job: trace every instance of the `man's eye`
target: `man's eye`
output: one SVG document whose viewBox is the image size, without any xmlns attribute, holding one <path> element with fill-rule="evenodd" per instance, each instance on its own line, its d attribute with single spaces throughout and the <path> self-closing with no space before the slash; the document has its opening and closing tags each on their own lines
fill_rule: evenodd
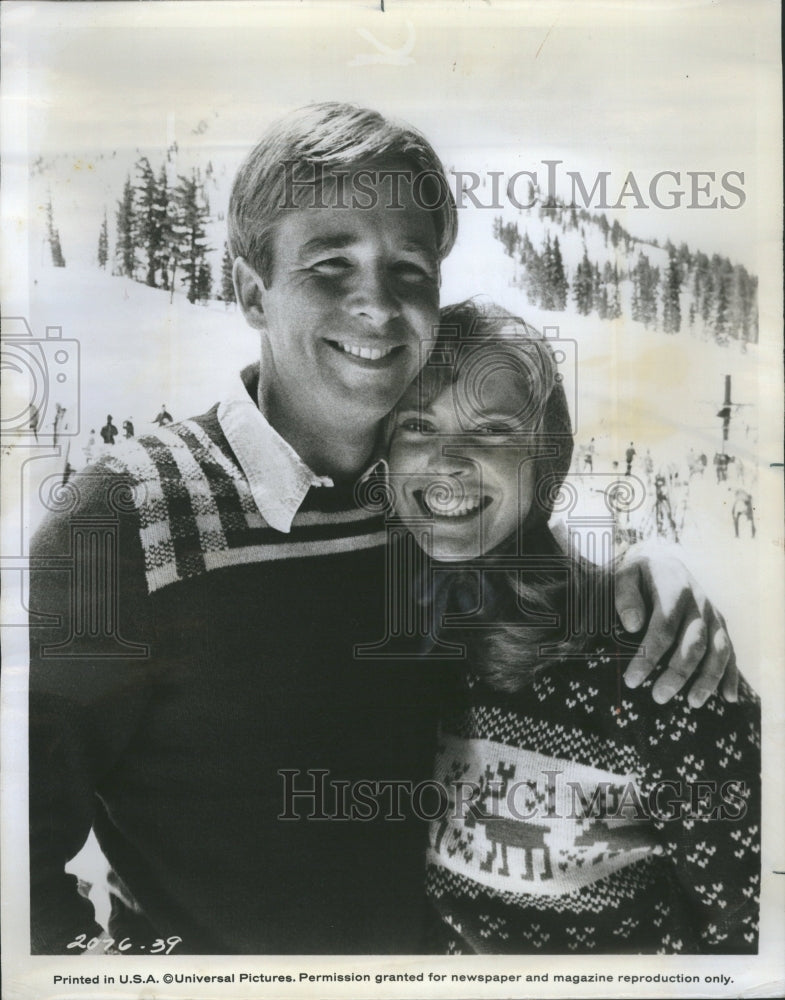
<svg viewBox="0 0 785 1000">
<path fill-rule="evenodd" d="M 320 274 L 329 275 L 336 275 L 344 273 L 351 265 L 347 259 L 339 257 L 335 257 L 317 261 L 311 265 L 310 269 Z"/>
<path fill-rule="evenodd" d="M 433 280 L 433 276 L 429 270 L 425 267 L 410 261 L 399 261 L 394 267 L 394 272 L 404 280 L 415 281 L 428 281 Z"/>
</svg>

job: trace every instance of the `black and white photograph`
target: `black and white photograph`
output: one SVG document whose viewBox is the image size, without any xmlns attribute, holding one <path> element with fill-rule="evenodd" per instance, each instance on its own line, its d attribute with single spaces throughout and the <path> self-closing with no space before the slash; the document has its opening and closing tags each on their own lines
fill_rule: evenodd
<svg viewBox="0 0 785 1000">
<path fill-rule="evenodd" d="M 525 2 L 8 2 L 2 8 L 2 752 L 3 998 L 159 998 L 776 997 L 785 989 L 783 414 L 781 9 L 774 0 Z"/>
</svg>

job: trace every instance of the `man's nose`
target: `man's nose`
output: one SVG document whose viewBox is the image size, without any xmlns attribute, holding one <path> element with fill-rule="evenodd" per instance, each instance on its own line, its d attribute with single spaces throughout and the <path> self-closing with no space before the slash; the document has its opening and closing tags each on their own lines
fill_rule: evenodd
<svg viewBox="0 0 785 1000">
<path fill-rule="evenodd" d="M 393 285 L 392 278 L 381 265 L 364 267 L 359 273 L 350 300 L 350 308 L 354 315 L 365 319 L 380 328 L 401 314 L 401 301 Z"/>
</svg>

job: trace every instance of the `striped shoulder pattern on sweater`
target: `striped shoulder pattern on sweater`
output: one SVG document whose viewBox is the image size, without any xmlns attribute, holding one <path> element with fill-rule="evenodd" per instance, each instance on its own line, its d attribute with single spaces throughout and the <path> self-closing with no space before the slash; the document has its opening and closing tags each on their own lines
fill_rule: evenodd
<svg viewBox="0 0 785 1000">
<path fill-rule="evenodd" d="M 302 510 L 295 516 L 289 535 L 271 528 L 257 508 L 245 476 L 232 455 L 225 452 L 198 420 L 187 420 L 125 443 L 101 462 L 105 470 L 128 477 L 134 485 L 134 499 L 144 557 L 146 581 L 150 593 L 181 580 L 192 578 L 213 570 L 245 564 L 346 553 L 382 545 L 386 538 L 382 514 L 360 508 L 334 511 Z"/>
</svg>

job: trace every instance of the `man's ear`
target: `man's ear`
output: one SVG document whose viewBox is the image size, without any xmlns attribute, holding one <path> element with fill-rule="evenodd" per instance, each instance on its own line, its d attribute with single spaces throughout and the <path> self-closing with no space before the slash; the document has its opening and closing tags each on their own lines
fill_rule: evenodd
<svg viewBox="0 0 785 1000">
<path fill-rule="evenodd" d="M 236 297 L 248 324 L 252 327 L 258 329 L 263 329 L 266 325 L 263 306 L 265 287 L 263 280 L 244 258 L 238 256 L 233 263 L 233 278 Z"/>
</svg>

